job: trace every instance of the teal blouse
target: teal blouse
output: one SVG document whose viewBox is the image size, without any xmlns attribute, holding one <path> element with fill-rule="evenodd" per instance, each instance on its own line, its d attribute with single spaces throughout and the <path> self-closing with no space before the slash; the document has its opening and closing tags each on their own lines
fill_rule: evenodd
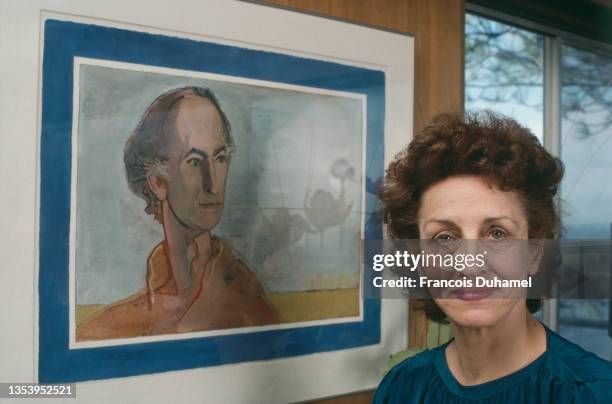
<svg viewBox="0 0 612 404">
<path fill-rule="evenodd" d="M 612 364 L 572 343 L 546 327 L 547 347 L 545 352 L 529 365 L 513 373 L 498 379 L 474 386 L 464 386 L 458 383 L 449 370 L 445 357 L 445 349 L 448 343 L 432 350 L 425 351 L 396 365 L 385 377 L 377 389 L 374 399 L 374 404 L 437 403 L 570 403 L 599 403 L 612 404 Z"/>
</svg>

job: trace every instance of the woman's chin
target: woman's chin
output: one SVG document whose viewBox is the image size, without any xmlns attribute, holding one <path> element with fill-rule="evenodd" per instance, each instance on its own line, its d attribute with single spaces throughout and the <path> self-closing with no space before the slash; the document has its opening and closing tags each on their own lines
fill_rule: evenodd
<svg viewBox="0 0 612 404">
<path fill-rule="evenodd" d="M 445 299 L 437 301 L 441 309 L 445 312 L 447 316 L 455 325 L 472 328 L 480 328 L 493 326 L 510 312 L 515 302 L 507 299 L 484 299 L 481 301 L 466 301 L 459 299 Z"/>
</svg>

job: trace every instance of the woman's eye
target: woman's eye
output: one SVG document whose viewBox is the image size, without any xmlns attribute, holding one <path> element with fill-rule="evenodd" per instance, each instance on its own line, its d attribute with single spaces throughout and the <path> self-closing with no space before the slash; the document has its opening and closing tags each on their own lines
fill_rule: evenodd
<svg viewBox="0 0 612 404">
<path fill-rule="evenodd" d="M 492 239 L 497 240 L 501 240 L 506 238 L 506 232 L 501 229 L 493 229 L 489 234 Z"/>
<path fill-rule="evenodd" d="M 227 159 L 226 155 L 220 155 L 216 157 L 215 160 L 219 162 L 223 163 L 227 161 Z"/>
<path fill-rule="evenodd" d="M 450 234 L 444 233 L 436 236 L 434 239 L 438 244 L 440 244 L 444 245 L 449 244 L 455 241 L 456 239 Z"/>
<path fill-rule="evenodd" d="M 200 163 L 200 159 L 194 158 L 192 158 L 187 161 L 188 164 L 195 167 L 199 167 Z"/>
</svg>

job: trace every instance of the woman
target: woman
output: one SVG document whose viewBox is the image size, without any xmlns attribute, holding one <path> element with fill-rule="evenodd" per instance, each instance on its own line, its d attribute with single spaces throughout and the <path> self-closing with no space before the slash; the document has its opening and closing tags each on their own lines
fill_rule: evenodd
<svg viewBox="0 0 612 404">
<path fill-rule="evenodd" d="M 391 238 L 432 240 L 444 245 L 463 239 L 485 239 L 487 243 L 533 239 L 558 239 L 561 223 L 554 198 L 563 174 L 562 163 L 546 151 L 529 131 L 511 119 L 488 112 L 483 114 L 469 114 L 465 117 L 449 114 L 439 116 L 389 165 L 382 193 L 383 213 Z M 537 310 L 540 302 L 517 297 L 499 298 L 475 291 L 448 296 L 437 294 L 426 303 L 426 314 L 433 320 L 451 322 L 455 339 L 435 349 L 423 352 L 395 366 L 378 386 L 374 403 L 460 403 L 477 401 L 481 403 L 612 403 L 612 364 L 566 340 L 534 319 L 531 313 Z"/>
</svg>

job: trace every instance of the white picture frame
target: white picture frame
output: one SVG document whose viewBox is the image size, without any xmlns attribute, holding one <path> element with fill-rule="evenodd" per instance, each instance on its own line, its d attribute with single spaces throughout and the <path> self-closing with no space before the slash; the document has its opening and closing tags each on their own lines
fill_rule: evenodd
<svg viewBox="0 0 612 404">
<path fill-rule="evenodd" d="M 413 137 L 414 39 L 409 36 L 295 12 L 243 2 L 218 0 L 195 1 L 179 0 L 173 2 L 155 1 L 108 2 L 51 0 L 12 2 L 2 0 L 0 50 L 10 63 L 0 64 L 0 127 L 2 131 L 0 168 L 5 186 L 3 228 L 9 229 L 2 250 L 6 269 L 0 273 L 0 283 L 11 286 L 0 300 L 0 323 L 5 331 L 0 337 L 4 358 L 0 373 L 2 382 L 39 382 L 39 289 L 40 267 L 39 263 L 40 191 L 40 142 L 42 111 L 42 70 L 44 22 L 50 18 L 195 40 L 212 39 L 255 50 L 276 50 L 280 53 L 383 71 L 385 75 L 385 165 Z M 367 346 L 281 358 L 82 382 L 77 383 L 77 399 L 86 402 L 122 401 L 127 402 L 295 402 L 372 389 L 377 385 L 390 355 L 405 348 L 407 343 L 408 306 L 406 301 L 382 300 L 380 342 Z"/>
</svg>

